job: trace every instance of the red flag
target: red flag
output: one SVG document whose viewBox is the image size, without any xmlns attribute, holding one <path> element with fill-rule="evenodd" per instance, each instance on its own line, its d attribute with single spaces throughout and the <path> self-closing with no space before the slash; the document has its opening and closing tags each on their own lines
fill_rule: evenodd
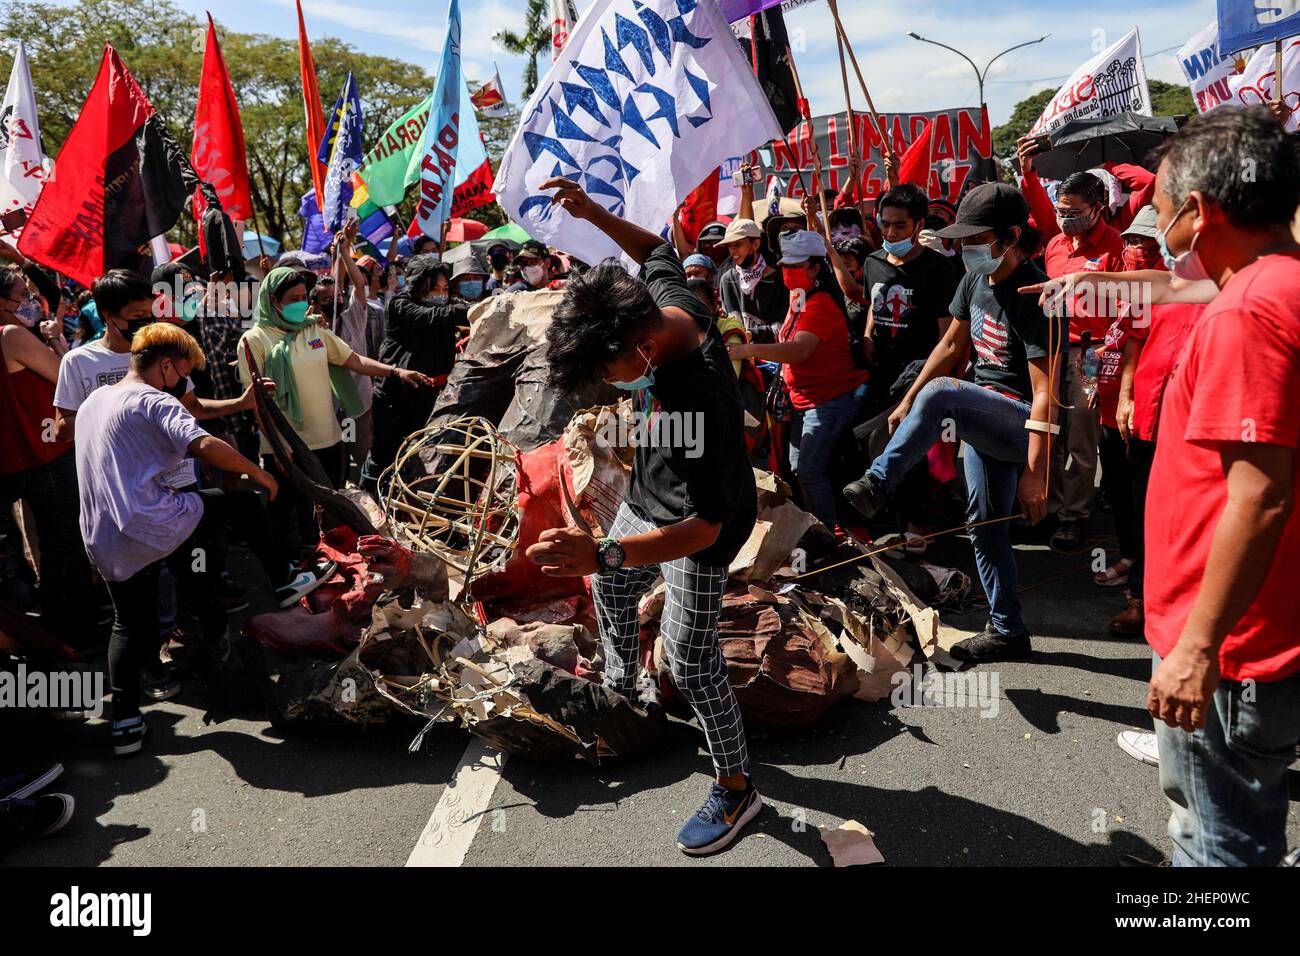
<svg viewBox="0 0 1300 956">
<path fill-rule="evenodd" d="M 899 176 L 900 183 L 913 183 L 928 191 L 932 162 L 931 158 L 933 122 L 929 122 L 900 159 Z"/>
<path fill-rule="evenodd" d="M 689 194 L 683 205 L 681 216 L 682 229 L 688 242 L 695 244 L 703 227 L 716 220 L 721 170 L 714 170 L 706 179 Z"/>
<path fill-rule="evenodd" d="M 300 72 L 306 116 L 306 141 L 308 158 L 319 209 L 324 209 L 324 183 L 327 167 L 318 160 L 319 149 L 325 134 L 325 124 L 314 61 L 307 35 L 300 0 L 296 0 L 299 29 Z"/>
<path fill-rule="evenodd" d="M 191 160 L 198 175 L 216 189 L 225 211 L 233 221 L 246 221 L 252 219 L 252 207 L 244 135 L 240 116 L 229 74 L 223 58 L 214 24 L 209 14 L 209 27 L 202 73 L 199 86 Z M 201 217 L 204 204 L 196 191 L 194 207 L 196 219 Z"/>
<path fill-rule="evenodd" d="M 110 268 L 148 269 L 150 240 L 174 227 L 197 182 L 182 151 L 112 46 L 107 43 L 99 73 L 56 161 L 54 175 L 47 181 L 18 244 L 23 254 L 88 286 Z"/>
</svg>

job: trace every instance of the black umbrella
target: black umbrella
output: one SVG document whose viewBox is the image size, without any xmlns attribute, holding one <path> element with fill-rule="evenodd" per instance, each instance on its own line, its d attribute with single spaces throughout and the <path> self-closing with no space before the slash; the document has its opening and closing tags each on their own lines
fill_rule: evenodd
<svg viewBox="0 0 1300 956">
<path fill-rule="evenodd" d="M 1067 124 L 1051 135 L 1051 148 L 1033 159 L 1034 168 L 1041 178 L 1063 180 L 1072 173 L 1099 167 L 1108 162 L 1141 164 L 1151 150 L 1177 131 L 1181 124 L 1176 117 L 1153 117 L 1127 111 L 1112 117 L 1077 120 Z"/>
</svg>

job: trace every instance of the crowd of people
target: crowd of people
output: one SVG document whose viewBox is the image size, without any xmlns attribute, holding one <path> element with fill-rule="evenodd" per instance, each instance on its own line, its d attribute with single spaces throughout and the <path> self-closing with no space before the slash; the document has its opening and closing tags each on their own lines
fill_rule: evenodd
<svg viewBox="0 0 1300 956">
<path fill-rule="evenodd" d="M 335 572 L 312 557 L 320 533 L 310 503 L 283 472 L 251 413 L 257 377 L 330 481 L 371 491 L 407 436 L 425 426 L 466 334 L 472 305 L 491 296 L 563 289 L 546 348 L 553 387 L 569 391 L 597 379 L 626 391 L 638 412 L 699 415 L 705 424 L 701 448 L 638 446 L 629 493 L 603 540 L 574 529 L 549 530 L 528 554 L 550 574 L 591 576 L 609 687 L 639 698 L 638 600 L 662 577 L 666 587 L 662 634 L 673 678 L 701 722 L 718 779 L 676 840 L 688 854 L 726 847 L 763 805 L 750 773 L 745 731 L 718 644 L 717 622 L 728 569 L 755 524 L 754 466 L 784 474 L 819 525 L 802 543 L 811 560 L 894 533 L 899 552 L 918 556 L 949 522 L 967 528 L 989 613 L 985 629 L 951 650 L 973 666 L 1031 657 L 1034 608 L 1021 602 L 1012 523 L 1047 524 L 1053 549 L 1081 554 L 1100 533 L 1090 516 L 1102 501 L 1114 518 L 1116 548 L 1094 569 L 1096 586 L 1124 591 L 1096 626 L 1151 643 L 1154 734 L 1121 733 L 1125 751 L 1160 768 L 1177 865 L 1276 864 L 1285 855 L 1286 771 L 1300 740 L 1300 609 L 1287 573 L 1300 564 L 1294 456 L 1300 433 L 1300 248 L 1293 233 L 1300 193 L 1295 141 L 1264 108 L 1221 110 L 1193 120 L 1142 165 L 1108 165 L 1047 185 L 1034 174 L 1035 140 L 1022 141 L 1017 181 L 970 184 L 955 203 L 891 176 L 888 190 L 867 198 L 856 162 L 843 189 L 795 200 L 742 190 L 739 215 L 689 233 L 678 215 L 669 226 L 620 220 L 567 179 L 542 185 L 559 206 L 611 236 L 640 273 L 613 262 L 585 265 L 538 242 L 479 244 L 447 266 L 445 243 L 423 238 L 408 259 L 359 254 L 355 221 L 339 233 L 325 269 L 294 253 L 241 274 L 212 275 L 178 261 L 145 276 L 117 268 L 80 290 L 0 243 L 0 287 L 0 469 L 6 541 L 24 543 L 30 569 L 6 584 L 5 602 L 20 603 L 22 578 L 38 581 L 41 621 L 77 650 L 107 646 L 113 752 L 126 756 L 146 746 L 141 702 L 168 700 L 180 687 L 173 660 L 193 645 L 227 641 L 227 615 L 249 603 L 226 565 L 230 546 L 247 545 L 280 607 L 292 606 Z M 38 829 L 68 809 L 25 797 L 7 800 L 0 827 Z"/>
</svg>

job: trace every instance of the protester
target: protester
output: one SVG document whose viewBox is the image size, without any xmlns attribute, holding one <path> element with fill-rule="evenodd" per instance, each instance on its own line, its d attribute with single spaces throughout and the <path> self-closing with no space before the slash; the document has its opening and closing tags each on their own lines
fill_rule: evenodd
<svg viewBox="0 0 1300 956">
<path fill-rule="evenodd" d="M 1050 509 L 1061 522 L 1051 541 L 1054 548 L 1067 553 L 1080 551 L 1086 544 L 1089 504 L 1095 492 L 1098 448 L 1100 440 L 1098 416 L 1085 394 L 1082 370 L 1085 349 L 1081 338 L 1086 331 L 1093 343 L 1102 343 L 1116 315 L 1103 313 L 1084 299 L 1075 299 L 1070 308 L 1070 350 L 1068 362 L 1068 390 L 1063 400 L 1070 409 L 1062 441 L 1055 443 Z M 1106 219 L 1106 187 L 1091 173 L 1075 173 L 1059 184 L 1054 217 L 1061 231 L 1047 245 L 1044 257 L 1046 274 L 1054 280 L 1076 271 L 1121 271 L 1124 242 Z"/>
<path fill-rule="evenodd" d="M 39 594 L 44 622 L 62 639 L 82 648 L 92 642 L 93 620 L 89 617 L 86 598 L 91 584 L 77 525 L 77 487 L 75 461 L 69 440 L 59 436 L 55 424 L 54 391 L 62 342 L 56 322 L 44 319 L 46 309 L 29 288 L 27 278 L 15 268 L 0 269 L 0 502 L 6 512 L 14 501 L 23 502 L 33 516 L 38 549 Z"/>
<path fill-rule="evenodd" d="M 797 475 L 806 507 L 832 532 L 838 525 L 834 490 L 829 475 L 830 459 L 841 436 L 857 421 L 867 390 L 868 372 L 855 367 L 849 348 L 849 330 L 841 291 L 835 283 L 824 237 L 811 231 L 800 231 L 782 237 L 782 280 L 790 292 L 788 316 L 773 343 L 731 345 L 729 351 L 733 359 L 753 358 L 780 363 L 784 382 L 796 414 L 791 438 L 790 465 Z"/>
<path fill-rule="evenodd" d="M 476 254 L 471 253 L 455 263 L 450 281 L 451 295 L 455 298 L 468 303 L 473 303 L 483 300 L 487 294 L 486 284 L 490 276 Z"/>
<path fill-rule="evenodd" d="M 859 239 L 836 246 L 837 275 L 847 300 L 852 329 L 868 343 L 872 376 L 865 410 L 868 417 L 889 411 L 910 385 L 909 376 L 928 358 L 951 324 L 951 305 L 960 276 L 947 258 L 920 244 L 919 238 L 925 219 L 929 197 L 914 183 L 892 187 L 878 201 L 878 224 L 882 237 L 882 248 L 865 256 L 868 247 Z M 912 552 L 924 551 L 925 515 L 931 486 L 929 461 L 923 461 L 910 470 L 896 489 L 894 503 Z"/>
<path fill-rule="evenodd" d="M 1222 290 L 1193 328 L 1164 397 L 1150 487 L 1159 488 L 1163 506 L 1146 510 L 1146 635 L 1155 657 L 1147 708 L 1156 719 L 1162 789 L 1170 801 L 1174 865 L 1276 865 L 1286 853 L 1287 769 L 1300 739 L 1300 645 L 1294 638 L 1300 603 L 1293 572 L 1300 563 L 1300 519 L 1294 509 L 1300 473 L 1294 462 L 1300 434 L 1300 250 L 1290 228 L 1300 201 L 1300 167 L 1288 135 L 1265 108 L 1219 109 L 1192 119 L 1173 140 L 1158 169 L 1155 200 L 1165 261 L 1175 276 L 1212 279 Z"/>
<path fill-rule="evenodd" d="M 718 221 L 714 221 L 707 224 L 701 229 L 696 239 L 695 252 L 708 258 L 715 267 L 715 271 L 722 268 L 728 260 L 728 251 L 723 243 L 726 234 L 727 224 Z"/>
<path fill-rule="evenodd" d="M 515 263 L 521 271 L 521 279 L 508 287 L 506 291 L 511 293 L 535 291 L 546 288 L 552 279 L 551 258 L 545 245 L 535 240 L 527 240 L 515 255 Z"/>
<path fill-rule="evenodd" d="M 353 259 L 353 246 L 360 227 L 359 220 L 353 219 L 336 236 L 335 270 L 330 294 L 326 296 L 321 282 L 312 291 L 312 309 L 357 355 L 370 358 L 377 354 L 382 340 L 376 341 L 370 306 L 370 281 L 359 262 Z M 360 412 L 350 420 L 352 427 L 343 437 L 348 440 L 348 452 L 358 472 L 369 453 L 373 437 L 373 381 L 370 375 L 363 372 L 353 372 L 352 376 L 359 401 Z"/>
<path fill-rule="evenodd" d="M 720 295 L 723 312 L 742 316 L 753 341 L 761 343 L 772 343 L 789 313 L 789 290 L 782 284 L 780 271 L 767 262 L 762 252 L 762 231 L 754 221 L 736 217 L 726 228 L 724 236 L 718 243 L 730 255 L 731 267 L 723 272 L 720 282 Z"/>
<path fill-rule="evenodd" d="M 502 242 L 497 242 L 487 248 L 486 253 L 489 267 L 491 271 L 489 277 L 486 281 L 486 291 L 490 294 L 506 288 L 505 274 L 513 259 L 509 246 Z"/>
<path fill-rule="evenodd" d="M 109 648 L 109 667 L 112 690 L 112 740 L 115 754 L 124 755 L 140 751 L 146 731 L 140 712 L 141 673 L 159 670 L 157 604 L 159 563 L 165 560 L 201 622 L 205 643 L 213 650 L 225 634 L 226 620 L 205 554 L 211 547 L 212 530 L 225 522 L 224 509 L 207 504 L 222 493 L 177 492 L 165 478 L 189 455 L 213 468 L 247 475 L 274 498 L 277 490 L 276 480 L 225 443 L 206 433 L 176 398 L 191 371 L 206 362 L 195 340 L 174 326 L 159 322 L 138 330 L 132 338 L 132 366 L 121 383 L 96 390 L 81 406 L 76 461 L 80 485 L 81 527 L 87 554 L 107 584 L 114 608 L 113 633 Z M 163 699 L 175 691 L 161 679 L 153 699 Z"/>
<path fill-rule="evenodd" d="M 684 272 L 688 279 L 699 279 L 714 283 L 718 277 L 718 270 L 712 259 L 706 254 L 696 253 L 686 257 L 683 261 Z"/>
<path fill-rule="evenodd" d="M 963 461 L 969 496 L 970 532 L 980 577 L 992 614 L 982 633 L 955 645 L 951 653 L 962 660 L 978 663 L 1023 658 L 1031 652 L 1030 636 L 1024 622 L 1018 592 L 1018 572 L 1007 521 L 1019 516 L 1015 504 L 1035 524 L 1046 515 L 1047 458 L 1053 429 L 1052 382 L 1065 336 L 1060 321 L 1049 320 L 1034 299 L 1017 290 L 1044 278 L 1020 248 L 1027 239 L 1028 207 L 1021 193 L 1006 184 L 983 184 L 963 199 L 956 222 L 939 233 L 959 242 L 966 271 L 950 307 L 954 320 L 890 420 L 892 440 L 862 478 L 843 489 L 846 499 L 869 520 L 882 508 L 907 472 L 918 463 L 949 426 L 965 444 Z M 973 345 L 973 382 L 948 377 Z"/>
<path fill-rule="evenodd" d="M 432 384 L 443 384 L 454 363 L 460 330 L 468 324 L 469 303 L 451 298 L 449 271 L 434 257 L 417 255 L 407 263 L 407 288 L 390 301 L 387 318 L 387 335 L 380 353 L 380 362 L 420 376 Z M 371 452 L 363 469 L 362 486 L 372 491 L 381 474 L 393 461 L 402 442 L 427 424 L 436 399 L 436 392 L 431 389 L 412 390 L 398 386 L 404 381 L 399 377 L 398 382 L 382 381 L 374 392 L 375 434 Z"/>
<path fill-rule="evenodd" d="M 630 488 L 605 539 L 598 542 L 587 532 L 565 528 L 547 530 L 527 555 L 551 575 L 590 575 L 605 657 L 605 685 L 630 698 L 637 691 L 640 633 L 637 602 L 663 574 L 666 590 L 661 635 L 675 684 L 691 705 L 704 731 L 717 778 L 707 799 L 677 834 L 678 847 L 692 856 L 715 852 L 730 844 L 763 804 L 749 777 L 746 735 L 718 642 L 718 623 L 728 566 L 750 534 L 756 517 L 756 489 L 745 449 L 741 403 L 734 373 L 720 339 L 705 332 L 713 322 L 689 288 L 674 250 L 654 234 L 608 212 L 571 181 L 556 178 L 541 184 L 568 213 L 601 229 L 643 268 L 640 283 L 614 264 L 598 266 L 570 284 L 554 316 L 547 352 L 553 386 L 566 392 L 597 377 L 640 396 L 647 404 L 637 410 L 661 423 L 672 417 L 699 416 L 702 438 L 695 450 L 664 440 L 662 427 L 637 446 Z"/>
<path fill-rule="evenodd" d="M 242 382 L 252 383 L 246 348 L 262 374 L 276 385 L 274 399 L 290 425 L 318 461 L 327 477 L 338 486 L 342 485 L 347 455 L 339 422 L 333 410 L 337 399 L 345 417 L 355 420 L 362 410 L 352 372 L 383 379 L 394 377 L 406 385 L 421 387 L 432 383 L 419 372 L 397 368 L 356 354 L 349 345 L 320 323 L 321 312 L 311 313 L 308 284 L 315 285 L 312 274 L 276 267 L 261 285 L 254 327 L 245 333 L 239 342 L 239 373 Z M 270 518 L 277 537 L 290 541 L 295 511 L 301 547 L 315 546 L 315 525 L 309 504 L 293 490 L 275 462 L 265 434 L 260 441 L 264 467 L 286 488 L 270 508 Z"/>
</svg>

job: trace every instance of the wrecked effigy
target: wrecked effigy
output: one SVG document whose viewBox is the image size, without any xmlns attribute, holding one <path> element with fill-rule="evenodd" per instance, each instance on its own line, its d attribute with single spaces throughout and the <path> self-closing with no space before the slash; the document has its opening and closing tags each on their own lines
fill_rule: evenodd
<svg viewBox="0 0 1300 956">
<path fill-rule="evenodd" d="M 455 721 L 503 751 L 535 757 L 590 760 L 642 751 L 662 739 L 664 711 L 680 705 L 657 638 L 663 591 L 652 593 L 641 606 L 643 672 L 633 701 L 601 686 L 603 664 L 588 583 L 584 579 L 548 577 L 524 554 L 546 529 L 566 526 L 604 535 L 628 490 L 636 430 L 629 402 L 572 409 L 544 386 L 544 331 L 555 303 L 535 297 L 507 297 L 480 307 L 469 346 L 426 428 L 410 436 L 380 484 L 378 507 L 331 500 L 334 514 L 346 522 L 354 508 L 367 520 L 354 536 L 356 560 L 340 562 L 351 577 L 313 603 L 251 621 L 247 632 L 281 656 L 297 645 L 316 660 L 273 703 L 280 719 L 315 718 L 332 711 L 339 719 L 364 722 L 402 712 L 433 722 Z M 939 575 L 889 554 L 866 556 L 851 542 L 838 547 L 839 567 L 807 577 L 801 539 L 828 531 L 792 500 L 790 489 L 778 476 L 757 470 L 758 520 L 732 565 L 720 623 L 720 645 L 745 718 L 759 726 L 811 725 L 844 700 L 880 701 L 905 679 L 916 651 L 941 662 L 938 614 L 927 602 L 940 594 Z M 311 696 L 312 704 L 288 700 L 292 686 Z M 336 534 L 321 545 L 347 550 Z M 463 415 L 470 406 L 491 414 Z"/>
</svg>

